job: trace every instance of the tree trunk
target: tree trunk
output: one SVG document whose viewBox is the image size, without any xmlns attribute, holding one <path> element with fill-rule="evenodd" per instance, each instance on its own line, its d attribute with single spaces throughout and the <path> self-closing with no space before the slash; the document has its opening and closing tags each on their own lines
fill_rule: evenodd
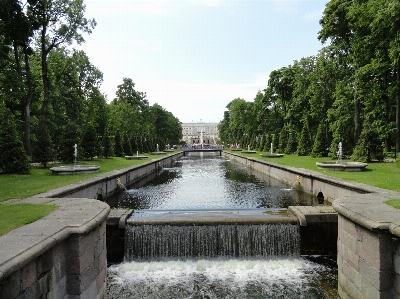
<svg viewBox="0 0 400 299">
<path fill-rule="evenodd" d="M 360 101 L 358 97 L 357 91 L 357 87 L 355 85 L 354 96 L 354 145 L 356 145 L 359 139 L 361 132 L 361 123 L 360 119 L 361 109 L 361 105 Z"/>
<path fill-rule="evenodd" d="M 33 95 L 33 86 L 31 73 L 29 60 L 29 56 L 27 52 L 27 48 L 26 45 L 24 49 L 25 65 L 25 69 L 27 78 L 27 82 L 28 92 L 25 98 L 24 107 L 24 141 L 25 149 L 26 153 L 29 157 L 32 156 L 31 135 L 31 117 L 30 113 L 31 109 L 31 103 Z"/>
<path fill-rule="evenodd" d="M 397 62 L 397 87 L 396 112 L 396 152 L 399 152 L 400 150 L 400 57 Z"/>
<path fill-rule="evenodd" d="M 43 26 L 43 28 L 41 34 L 41 57 L 42 75 L 42 79 L 44 92 L 44 96 L 41 110 L 41 114 L 44 119 L 46 119 L 48 110 L 49 96 L 49 87 L 48 70 L 47 59 L 48 51 L 46 48 L 46 26 Z"/>
<path fill-rule="evenodd" d="M 388 93 L 388 85 L 387 80 L 388 72 L 385 72 L 384 77 L 384 92 L 383 96 L 384 104 L 385 109 L 384 107 L 385 117 L 384 115 L 385 120 L 385 124 L 388 128 L 390 124 L 390 103 Z M 385 144 L 385 148 L 387 152 L 390 152 L 391 150 L 391 141 L 390 134 L 389 134 L 385 136 L 384 140 Z"/>
</svg>

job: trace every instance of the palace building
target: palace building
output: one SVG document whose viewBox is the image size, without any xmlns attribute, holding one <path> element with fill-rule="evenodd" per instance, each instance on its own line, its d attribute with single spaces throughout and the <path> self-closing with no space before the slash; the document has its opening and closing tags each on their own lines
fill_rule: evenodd
<svg viewBox="0 0 400 299">
<path fill-rule="evenodd" d="M 191 123 L 182 123 L 182 130 L 183 140 L 188 144 L 198 144 L 202 143 L 211 145 L 215 145 L 219 142 L 218 131 L 218 123 L 207 123 L 199 122 L 195 123 L 193 122 Z"/>
</svg>

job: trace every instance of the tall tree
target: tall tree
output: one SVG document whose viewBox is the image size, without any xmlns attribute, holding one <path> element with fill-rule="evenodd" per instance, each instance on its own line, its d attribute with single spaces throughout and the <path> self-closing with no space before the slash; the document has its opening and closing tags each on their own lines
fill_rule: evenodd
<svg viewBox="0 0 400 299">
<path fill-rule="evenodd" d="M 41 111 L 42 117 L 46 119 L 48 111 L 48 107 L 50 99 L 50 82 L 48 70 L 48 54 L 54 49 L 63 45 L 68 46 L 75 42 L 79 44 L 83 43 L 84 39 L 81 33 L 91 33 L 96 24 L 94 20 L 84 18 L 85 6 L 82 0 L 38 0 L 33 5 L 29 7 L 29 11 L 32 17 L 40 27 L 39 37 L 41 49 L 41 66 L 43 89 L 43 99 Z"/>
</svg>

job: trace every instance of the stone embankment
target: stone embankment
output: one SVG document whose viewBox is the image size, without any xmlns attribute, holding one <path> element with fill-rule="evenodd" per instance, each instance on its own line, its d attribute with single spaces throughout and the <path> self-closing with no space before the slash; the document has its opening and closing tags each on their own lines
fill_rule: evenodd
<svg viewBox="0 0 400 299">
<path fill-rule="evenodd" d="M 338 266 L 338 291 L 341 299 L 371 299 L 400 298 L 400 211 L 383 203 L 389 199 L 400 199 L 400 193 L 363 184 L 336 179 L 314 171 L 283 166 L 272 162 L 249 158 L 225 152 L 225 156 L 264 173 L 268 173 L 274 177 L 290 184 L 295 188 L 300 188 L 307 192 L 314 194 L 323 192 L 325 199 L 332 202 L 332 206 L 338 214 L 337 262 Z"/>
<path fill-rule="evenodd" d="M 113 194 L 121 184 L 128 185 L 169 164 L 183 154 L 178 153 L 157 160 L 120 170 L 109 172 L 81 182 L 49 191 L 23 200 L 10 200 L 5 204 L 28 203 L 44 203 L 58 205 L 59 209 L 36 221 L 14 230 L 5 235 L 0 237 L 0 297 L 9 299 L 16 298 L 93 298 L 102 299 L 106 297 L 107 254 L 106 239 L 106 223 L 110 210 L 109 205 L 99 200 Z M 123 216 L 118 215 L 119 219 Z"/>
</svg>

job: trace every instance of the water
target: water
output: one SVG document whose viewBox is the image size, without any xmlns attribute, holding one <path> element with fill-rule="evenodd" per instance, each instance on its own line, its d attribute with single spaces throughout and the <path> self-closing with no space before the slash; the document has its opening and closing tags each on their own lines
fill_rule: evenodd
<svg viewBox="0 0 400 299">
<path fill-rule="evenodd" d="M 337 270 L 335 258 L 316 256 L 300 256 L 298 226 L 292 225 L 227 225 L 205 226 L 156 226 L 144 225 L 127 227 L 125 262 L 109 266 L 107 280 L 108 298 L 124 299 L 131 298 L 184 298 L 188 299 L 213 298 L 235 299 L 250 298 L 293 298 L 333 299 L 339 298 L 337 292 Z M 316 199 L 293 189 L 289 186 L 240 165 L 236 165 L 218 156 L 213 157 L 205 156 L 200 158 L 187 157 L 155 175 L 153 180 L 145 179 L 108 202 L 116 207 L 123 208 L 158 210 L 173 209 L 183 210 L 188 209 L 269 209 L 286 208 L 290 205 L 317 205 Z"/>
<path fill-rule="evenodd" d="M 317 200 L 309 194 L 293 189 L 289 186 L 266 175 L 252 170 L 242 165 L 237 165 L 218 156 L 204 156 L 203 158 L 195 157 L 184 157 L 169 168 L 164 168 L 162 172 L 155 174 L 151 181 L 145 180 L 129 187 L 128 191 L 108 200 L 111 207 L 137 209 L 222 209 L 275 208 L 286 208 L 291 205 L 318 205 Z"/>
</svg>

